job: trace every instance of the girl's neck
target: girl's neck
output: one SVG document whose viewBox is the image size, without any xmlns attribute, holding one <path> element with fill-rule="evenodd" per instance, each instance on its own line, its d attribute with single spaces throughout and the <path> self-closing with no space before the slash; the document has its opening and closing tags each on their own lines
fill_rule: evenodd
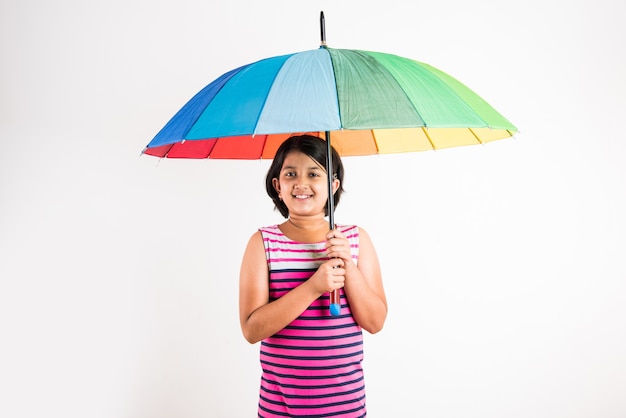
<svg viewBox="0 0 626 418">
<path fill-rule="evenodd" d="M 328 229 L 328 222 L 323 216 L 319 217 L 295 217 L 291 216 L 285 221 L 293 226 L 293 227 L 304 230 L 318 230 L 322 228 Z"/>
<path fill-rule="evenodd" d="M 329 222 L 323 217 L 304 217 L 302 218 L 290 216 L 287 221 L 280 225 L 280 229 L 286 236 L 295 241 L 304 242 L 320 242 L 325 240 L 325 236 L 329 229 Z"/>
</svg>

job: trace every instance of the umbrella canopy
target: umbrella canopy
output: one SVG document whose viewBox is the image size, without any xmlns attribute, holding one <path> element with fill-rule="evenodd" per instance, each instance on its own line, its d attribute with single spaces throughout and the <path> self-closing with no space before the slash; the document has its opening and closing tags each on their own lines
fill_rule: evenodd
<svg viewBox="0 0 626 418">
<path fill-rule="evenodd" d="M 419 151 L 484 143 L 512 136 L 517 131 L 516 127 L 473 91 L 449 75 L 427 64 L 395 55 L 378 52 L 322 47 L 318 49 L 268 58 L 237 68 L 222 75 L 199 92 L 173 117 L 144 149 L 143 154 L 172 158 L 249 159 L 271 159 L 281 142 L 295 133 L 312 133 L 324 138 L 327 130 L 333 145 L 342 156 Z"/>
</svg>

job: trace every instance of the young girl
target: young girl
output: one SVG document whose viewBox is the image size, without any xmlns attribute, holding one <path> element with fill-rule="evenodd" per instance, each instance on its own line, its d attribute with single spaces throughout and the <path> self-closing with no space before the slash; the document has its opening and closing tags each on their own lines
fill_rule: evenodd
<svg viewBox="0 0 626 418">
<path fill-rule="evenodd" d="M 240 277 L 240 321 L 244 337 L 253 344 L 261 340 L 260 353 L 262 372 L 258 417 L 366 417 L 364 377 L 361 362 L 363 358 L 362 328 L 373 334 L 382 329 L 387 313 L 387 306 L 378 259 L 373 245 L 367 233 L 357 226 L 339 225 L 331 231 L 326 219 L 328 192 L 325 141 L 314 136 L 304 135 L 289 138 L 279 148 L 266 177 L 266 188 L 276 207 L 287 220 L 279 225 L 261 228 L 250 239 L 243 258 Z M 339 156 L 333 148 L 333 190 L 336 205 L 339 201 L 342 190 L 343 167 Z M 329 311 L 329 291 L 340 290 L 341 314 L 333 317 Z"/>
</svg>

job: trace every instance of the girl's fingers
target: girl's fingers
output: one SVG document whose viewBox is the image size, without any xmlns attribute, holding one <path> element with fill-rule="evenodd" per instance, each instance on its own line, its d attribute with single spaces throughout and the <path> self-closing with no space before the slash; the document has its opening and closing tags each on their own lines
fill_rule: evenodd
<svg viewBox="0 0 626 418">
<path fill-rule="evenodd" d="M 327 247 L 326 251 L 328 256 L 331 257 L 338 257 L 343 259 L 347 259 L 351 257 L 350 248 L 349 246 L 345 245 L 334 245 Z"/>
<path fill-rule="evenodd" d="M 338 239 L 346 239 L 344 235 L 339 230 L 335 229 L 336 230 L 331 230 L 326 234 L 326 238 L 327 240 Z"/>
<path fill-rule="evenodd" d="M 333 230 L 329 232 L 329 234 L 325 237 L 327 238 L 326 243 L 326 247 L 327 251 L 335 251 L 348 250 L 349 252 L 350 246 L 349 241 L 338 231 Z"/>
</svg>

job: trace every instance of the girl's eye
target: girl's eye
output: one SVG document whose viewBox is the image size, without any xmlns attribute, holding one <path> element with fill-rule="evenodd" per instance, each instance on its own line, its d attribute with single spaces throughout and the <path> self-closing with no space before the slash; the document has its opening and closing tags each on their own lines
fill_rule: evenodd
<svg viewBox="0 0 626 418">
<path fill-rule="evenodd" d="M 295 176 L 295 173 L 293 172 L 286 172 L 285 175 L 287 177 L 291 177 Z"/>
</svg>

